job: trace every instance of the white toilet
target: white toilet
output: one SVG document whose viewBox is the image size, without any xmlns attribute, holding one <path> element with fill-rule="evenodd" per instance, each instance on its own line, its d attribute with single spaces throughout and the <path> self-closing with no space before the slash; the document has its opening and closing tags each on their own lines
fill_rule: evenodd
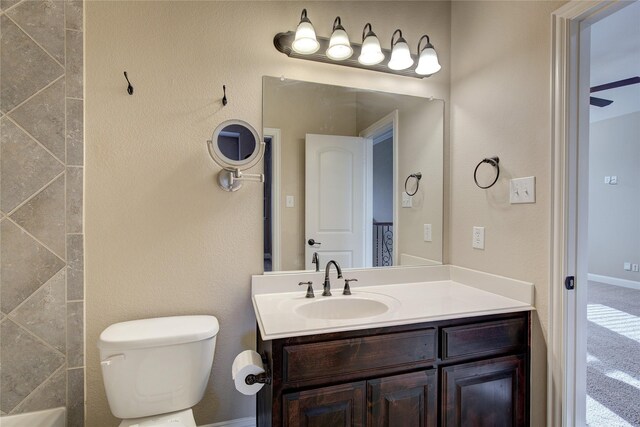
<svg viewBox="0 0 640 427">
<path fill-rule="evenodd" d="M 112 324 L 101 333 L 98 344 L 106 393 L 111 411 L 117 417 L 123 419 L 119 427 L 196 427 L 191 408 L 202 399 L 210 375 L 219 325 L 216 317 L 201 315 L 144 319 Z"/>
</svg>

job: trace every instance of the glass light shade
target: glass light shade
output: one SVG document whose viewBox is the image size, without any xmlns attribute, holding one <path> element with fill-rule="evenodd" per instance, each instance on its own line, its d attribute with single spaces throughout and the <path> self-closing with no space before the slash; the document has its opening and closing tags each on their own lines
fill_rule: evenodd
<svg viewBox="0 0 640 427">
<path fill-rule="evenodd" d="M 292 44 L 292 49 L 299 54 L 310 54 L 314 53 L 318 50 L 320 45 L 316 38 L 315 30 L 311 22 L 303 20 L 300 23 L 297 28 L 294 41 Z"/>
<path fill-rule="evenodd" d="M 361 49 L 361 53 L 357 60 L 362 64 L 368 66 L 375 65 L 381 62 L 385 59 L 385 56 L 381 49 L 381 47 L 378 38 L 374 35 L 368 35 L 364 40 Z"/>
<path fill-rule="evenodd" d="M 393 70 L 403 70 L 408 68 L 412 66 L 414 61 L 411 56 L 409 48 L 406 42 L 402 39 L 395 44 L 392 49 L 391 58 L 388 64 L 388 67 Z"/>
<path fill-rule="evenodd" d="M 331 36 L 328 49 L 327 48 L 326 54 L 330 59 L 338 61 L 348 59 L 353 53 L 353 49 L 351 48 L 348 36 L 345 30 L 339 28 L 334 30 Z"/>
<path fill-rule="evenodd" d="M 416 68 L 415 72 L 420 75 L 431 75 L 437 73 L 441 69 L 435 49 L 431 47 L 426 47 L 420 54 L 417 68 Z"/>
</svg>

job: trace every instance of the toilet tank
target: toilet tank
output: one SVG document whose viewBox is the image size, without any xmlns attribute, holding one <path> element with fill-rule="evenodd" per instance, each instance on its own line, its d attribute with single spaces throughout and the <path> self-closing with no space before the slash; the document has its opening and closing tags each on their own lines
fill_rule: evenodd
<svg viewBox="0 0 640 427">
<path fill-rule="evenodd" d="M 202 398 L 210 375 L 219 325 L 217 320 L 214 316 L 198 315 L 194 316 L 181 316 L 134 320 L 111 325 L 101 333 L 98 345 L 105 388 L 111 411 L 118 418 L 136 418 L 162 414 L 189 408 L 198 403 Z"/>
</svg>

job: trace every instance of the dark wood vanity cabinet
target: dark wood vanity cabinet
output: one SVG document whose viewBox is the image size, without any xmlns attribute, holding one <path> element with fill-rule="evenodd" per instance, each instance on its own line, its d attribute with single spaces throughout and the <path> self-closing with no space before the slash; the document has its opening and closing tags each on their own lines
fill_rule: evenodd
<svg viewBox="0 0 640 427">
<path fill-rule="evenodd" d="M 257 426 L 321 427 L 360 426 L 364 427 L 509 426 L 528 426 L 530 319 L 529 312 L 515 313 L 337 333 L 263 341 L 258 337 L 258 350 L 268 362 L 273 381 L 259 392 L 257 398 Z"/>
</svg>

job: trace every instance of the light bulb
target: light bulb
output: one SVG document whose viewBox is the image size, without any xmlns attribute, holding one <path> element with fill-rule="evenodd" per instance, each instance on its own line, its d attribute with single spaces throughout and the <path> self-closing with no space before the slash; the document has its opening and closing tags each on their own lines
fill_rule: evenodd
<svg viewBox="0 0 640 427">
<path fill-rule="evenodd" d="M 299 54 L 310 54 L 314 53 L 318 50 L 320 45 L 316 38 L 315 30 L 309 19 L 307 17 L 307 13 L 306 9 L 303 9 L 300 22 L 296 30 L 295 38 L 292 44 L 292 49 Z"/>
<path fill-rule="evenodd" d="M 353 50 L 351 47 L 348 36 L 344 28 L 342 27 L 340 17 L 336 17 L 333 27 L 333 31 L 330 39 L 329 46 L 326 52 L 326 54 L 330 59 L 338 61 L 348 59 L 353 54 Z"/>
<path fill-rule="evenodd" d="M 411 56 L 409 48 L 407 43 L 403 37 L 400 30 L 396 30 L 392 37 L 392 49 L 391 58 L 388 64 L 389 68 L 397 71 L 406 69 L 412 66 L 414 61 Z M 396 34 L 399 34 L 398 40 L 394 43 L 393 40 Z"/>
<path fill-rule="evenodd" d="M 416 73 L 420 75 L 431 75 L 437 73 L 441 69 L 436 52 L 433 45 L 429 42 L 429 36 L 423 35 L 418 44 L 418 50 L 419 58 L 418 65 L 415 70 Z M 420 49 L 420 45 L 423 39 L 425 39 L 426 37 L 427 43 L 424 48 Z"/>
<path fill-rule="evenodd" d="M 358 59 L 359 63 L 366 66 L 375 65 L 383 61 L 385 56 L 381 49 L 379 41 L 377 37 L 371 28 L 371 24 L 367 23 L 363 30 L 363 41 L 361 49 L 361 53 Z M 365 33 L 368 25 L 369 31 Z"/>
</svg>

